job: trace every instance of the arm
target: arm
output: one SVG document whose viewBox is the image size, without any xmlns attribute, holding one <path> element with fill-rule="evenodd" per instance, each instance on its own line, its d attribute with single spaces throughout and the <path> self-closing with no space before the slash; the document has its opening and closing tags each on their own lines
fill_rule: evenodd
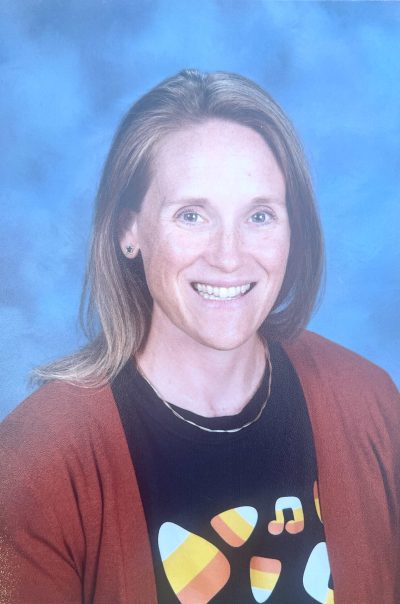
<svg viewBox="0 0 400 604">
<path fill-rule="evenodd" d="M 3 448 L 0 453 L 0 558 L 1 562 L 0 585 L 1 601 L 5 604 L 80 604 L 82 600 L 82 589 L 78 569 L 63 534 L 63 529 L 52 506 L 52 492 L 44 487 L 44 476 L 28 476 L 24 456 Z M 49 488 L 52 475 L 52 471 L 48 473 Z M 38 474 L 47 470 L 38 468 Z"/>
<path fill-rule="evenodd" d="M 51 396 L 52 389 L 44 387 L 21 404 L 8 416 L 0 426 L 0 601 L 5 604 L 80 604 L 84 601 L 82 584 L 85 550 L 85 538 L 80 516 L 80 502 L 76 487 L 77 464 L 72 453 L 74 428 L 65 398 L 61 396 Z"/>
</svg>

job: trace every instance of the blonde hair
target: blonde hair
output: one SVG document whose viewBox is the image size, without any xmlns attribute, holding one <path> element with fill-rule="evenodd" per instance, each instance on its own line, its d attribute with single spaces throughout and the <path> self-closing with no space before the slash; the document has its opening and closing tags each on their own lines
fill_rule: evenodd
<svg viewBox="0 0 400 604">
<path fill-rule="evenodd" d="M 34 376 L 41 381 L 60 379 L 86 386 L 101 386 L 113 379 L 130 357 L 138 352 L 145 342 L 151 319 L 152 300 L 147 286 L 140 254 L 135 260 L 127 260 L 120 250 L 118 239 L 118 221 L 123 207 L 138 211 L 151 181 L 153 160 L 159 142 L 171 132 L 213 118 L 233 121 L 252 128 L 261 134 L 271 149 L 285 176 L 287 192 L 287 205 L 291 230 L 291 245 L 285 278 L 278 299 L 261 329 L 265 336 L 278 340 L 291 339 L 306 325 L 315 303 L 323 268 L 323 248 L 321 231 L 308 169 L 301 146 L 288 118 L 267 93 L 253 82 L 239 75 L 222 72 L 204 73 L 194 70 L 184 70 L 155 87 L 136 102 L 124 118 L 116 134 L 105 165 L 97 196 L 90 256 L 81 305 L 81 318 L 89 344 L 74 354 L 35 370 Z"/>
</svg>

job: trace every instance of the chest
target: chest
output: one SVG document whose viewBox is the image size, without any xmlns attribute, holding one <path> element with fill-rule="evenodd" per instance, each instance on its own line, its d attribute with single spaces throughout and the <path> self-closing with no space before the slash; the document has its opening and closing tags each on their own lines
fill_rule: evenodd
<svg viewBox="0 0 400 604">
<path fill-rule="evenodd" d="M 205 432 L 185 424 L 176 418 L 139 383 L 134 404 L 130 401 L 121 411 L 144 508 L 151 545 L 159 602 L 272 602 L 328 602 L 333 595 L 329 564 L 317 492 L 317 472 L 312 433 L 304 399 L 294 383 L 285 390 L 275 388 L 266 411 L 257 423 L 237 434 Z"/>
</svg>

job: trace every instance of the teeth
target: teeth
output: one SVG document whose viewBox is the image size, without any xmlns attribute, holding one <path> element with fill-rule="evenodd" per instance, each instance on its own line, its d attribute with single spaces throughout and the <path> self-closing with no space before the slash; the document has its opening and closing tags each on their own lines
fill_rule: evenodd
<svg viewBox="0 0 400 604">
<path fill-rule="evenodd" d="M 230 300 L 241 296 L 248 292 L 250 288 L 251 284 L 249 283 L 240 286 L 220 287 L 212 286 L 207 284 L 197 283 L 193 283 L 194 287 L 199 294 L 206 299 L 221 300 Z"/>
</svg>

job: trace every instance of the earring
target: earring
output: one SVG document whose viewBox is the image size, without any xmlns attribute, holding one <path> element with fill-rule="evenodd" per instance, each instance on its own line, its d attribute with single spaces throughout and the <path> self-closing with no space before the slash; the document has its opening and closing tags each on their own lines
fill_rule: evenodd
<svg viewBox="0 0 400 604">
<path fill-rule="evenodd" d="M 135 249 L 135 247 L 130 244 L 131 245 L 129 245 L 125 247 L 126 255 L 132 255 L 134 253 Z"/>
</svg>

